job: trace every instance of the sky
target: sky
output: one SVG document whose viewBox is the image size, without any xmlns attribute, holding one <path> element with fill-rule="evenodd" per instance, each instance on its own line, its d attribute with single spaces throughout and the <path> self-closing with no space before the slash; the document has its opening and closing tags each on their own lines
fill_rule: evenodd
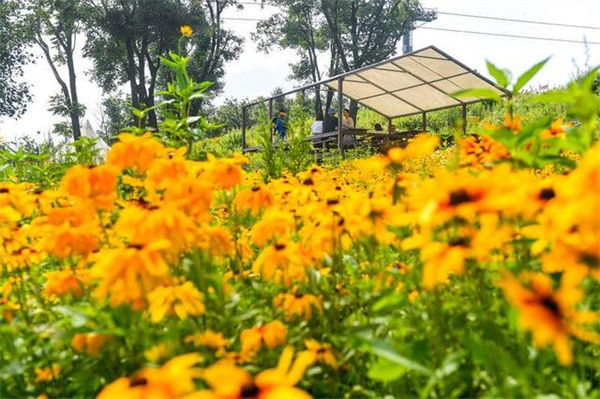
<svg viewBox="0 0 600 399">
<path fill-rule="evenodd" d="M 498 37 L 430 30 L 418 29 L 412 33 L 414 50 L 430 45 L 434 45 L 468 66 L 488 76 L 485 61 L 489 60 L 499 66 L 511 70 L 516 76 L 532 65 L 549 56 L 553 57 L 532 82 L 532 87 L 543 85 L 556 86 L 567 82 L 579 68 L 600 65 L 600 45 L 586 45 L 581 44 Z M 296 60 L 295 52 L 278 50 L 268 54 L 258 52 L 250 36 L 256 25 L 256 21 L 224 20 L 225 26 L 245 38 L 244 50 L 239 59 L 228 63 L 225 68 L 225 84 L 223 92 L 214 102 L 219 105 L 227 98 L 255 98 L 267 95 L 278 87 L 288 90 L 299 85 L 287 79 L 290 73 L 289 63 Z M 571 0 L 567 3 L 563 0 L 422 0 L 422 5 L 443 12 L 459 13 L 600 27 L 600 0 Z M 31 85 L 34 97 L 27 112 L 19 119 L 0 119 L 0 136 L 9 141 L 27 134 L 37 140 L 45 139 L 57 119 L 47 110 L 49 97 L 59 91 L 59 87 L 45 61 L 39 58 L 37 63 L 26 67 L 25 78 Z M 569 28 L 442 15 L 438 15 L 437 20 L 423 26 L 474 31 L 600 42 L 600 29 Z M 91 66 L 91 61 L 82 58 L 80 50 L 77 55 L 79 99 L 87 108 L 85 119 L 89 120 L 94 128 L 98 128 L 100 117 L 100 104 L 104 93 L 90 79 L 86 72 Z M 274 8 L 246 5 L 243 10 L 227 10 L 224 16 L 228 18 L 266 18 L 274 12 Z"/>
</svg>

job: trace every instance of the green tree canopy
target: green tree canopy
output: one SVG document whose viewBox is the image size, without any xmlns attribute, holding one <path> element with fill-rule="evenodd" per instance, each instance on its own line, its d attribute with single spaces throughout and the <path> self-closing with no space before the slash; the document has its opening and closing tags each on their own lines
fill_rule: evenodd
<svg viewBox="0 0 600 399">
<path fill-rule="evenodd" d="M 26 111 L 27 105 L 31 98 L 28 85 L 22 81 L 23 73 L 23 66 L 32 61 L 33 57 L 28 50 L 28 35 L 22 23 L 22 8 L 23 4 L 21 0 L 1 0 L 0 5 L 0 116 L 19 117 Z"/>
</svg>

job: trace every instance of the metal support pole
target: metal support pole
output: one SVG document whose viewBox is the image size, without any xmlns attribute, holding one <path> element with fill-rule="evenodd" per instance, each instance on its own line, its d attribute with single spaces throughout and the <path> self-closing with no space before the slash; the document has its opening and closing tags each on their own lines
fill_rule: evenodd
<svg viewBox="0 0 600 399">
<path fill-rule="evenodd" d="M 466 104 L 462 104 L 462 113 L 463 129 L 463 133 L 466 134 L 467 130 L 467 111 Z"/>
<path fill-rule="evenodd" d="M 271 97 L 268 102 L 268 111 L 269 125 L 270 139 L 272 143 L 273 141 L 273 128 L 271 125 L 273 117 L 273 100 Z"/>
<path fill-rule="evenodd" d="M 389 135 L 391 132 L 392 120 L 391 118 L 387 118 L 388 122 L 387 131 Z"/>
<path fill-rule="evenodd" d="M 338 113 L 337 111 L 338 123 L 337 129 L 338 137 L 338 149 L 343 155 L 342 130 L 342 124 L 343 102 L 343 76 L 338 79 L 337 91 L 338 95 Z"/>
<path fill-rule="evenodd" d="M 427 131 L 427 117 L 426 112 L 423 112 L 422 115 L 422 131 Z"/>
<path fill-rule="evenodd" d="M 242 133 L 242 153 L 246 147 L 246 134 L 247 110 L 246 106 L 242 106 L 242 128 L 241 126 Z"/>
</svg>

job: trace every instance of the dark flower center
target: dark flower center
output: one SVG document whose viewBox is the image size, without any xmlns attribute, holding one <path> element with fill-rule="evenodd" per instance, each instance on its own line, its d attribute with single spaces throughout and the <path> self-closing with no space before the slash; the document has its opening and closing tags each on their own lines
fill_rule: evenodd
<svg viewBox="0 0 600 399">
<path fill-rule="evenodd" d="M 304 185 L 309 186 L 314 184 L 314 182 L 311 177 L 307 178 L 301 183 Z"/>
<path fill-rule="evenodd" d="M 135 377 L 133 378 L 132 378 L 129 385 L 130 385 L 130 387 L 140 386 L 144 386 L 147 385 L 148 381 L 146 378 L 142 377 Z"/>
<path fill-rule="evenodd" d="M 453 206 L 472 201 L 472 200 L 471 196 L 467 193 L 467 191 L 463 189 L 459 189 L 454 191 L 450 192 L 449 197 L 449 204 Z"/>
<path fill-rule="evenodd" d="M 555 197 L 556 196 L 555 191 L 551 188 L 545 188 L 541 190 L 539 194 L 539 199 L 547 201 Z"/>
<path fill-rule="evenodd" d="M 541 299 L 541 304 L 547 309 L 554 315 L 559 318 L 561 317 L 561 312 L 559 304 L 558 304 L 554 298 L 550 296 L 546 296 Z"/>
<path fill-rule="evenodd" d="M 282 250 L 286 248 L 286 245 L 282 243 L 277 243 L 279 244 L 275 244 L 274 248 L 278 251 Z"/>
<path fill-rule="evenodd" d="M 252 399 L 256 398 L 260 391 L 258 387 L 253 383 L 250 383 L 250 384 L 243 386 L 241 392 L 241 398 L 244 399 Z"/>
</svg>

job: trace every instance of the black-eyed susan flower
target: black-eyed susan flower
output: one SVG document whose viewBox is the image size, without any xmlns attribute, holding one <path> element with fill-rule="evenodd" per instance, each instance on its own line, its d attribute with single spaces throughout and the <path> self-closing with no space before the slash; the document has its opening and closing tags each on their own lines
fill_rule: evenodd
<svg viewBox="0 0 600 399">
<path fill-rule="evenodd" d="M 581 325 L 599 322 L 598 314 L 592 311 L 577 311 L 574 306 L 581 301 L 583 293 L 579 285 L 582 276 L 576 278 L 572 275 L 563 275 L 559 289 L 553 289 L 551 280 L 547 275 L 531 273 L 525 273 L 521 276 L 527 285 L 522 283 L 506 271 L 499 284 L 508 299 L 519 311 L 519 321 L 522 328 L 532 332 L 534 344 L 541 347 L 552 345 L 560 363 L 567 366 L 573 362 L 573 358 L 570 341 L 571 336 L 590 342 L 600 343 L 600 335 L 593 331 L 582 329 Z"/>
</svg>

